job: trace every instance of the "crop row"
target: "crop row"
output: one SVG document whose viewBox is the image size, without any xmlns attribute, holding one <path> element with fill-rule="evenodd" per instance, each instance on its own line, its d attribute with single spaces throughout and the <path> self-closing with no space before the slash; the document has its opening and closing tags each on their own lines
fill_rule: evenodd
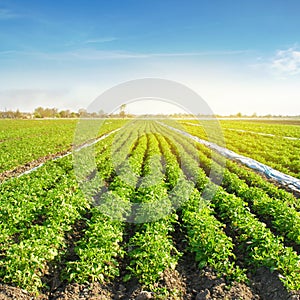
<svg viewBox="0 0 300 300">
<path fill-rule="evenodd" d="M 28 227 L 38 216 L 43 214 L 47 207 L 48 203 L 45 199 L 46 199 L 49 190 L 55 189 L 59 185 L 63 178 L 70 175 L 73 171 L 73 166 L 70 157 L 67 157 L 59 160 L 47 162 L 43 167 L 36 170 L 36 171 L 18 178 L 12 179 L 0 185 L 1 197 L 0 201 L 1 205 L 1 221 L 0 225 L 1 231 L 0 238 L 1 248 L 5 247 L 3 243 L 8 244 L 11 239 L 11 236 Z M 112 143 L 114 136 L 111 136 L 106 139 L 99 142 L 95 153 L 102 158 L 107 159 L 109 153 L 103 149 L 108 148 Z"/>
<path fill-rule="evenodd" d="M 91 209 L 92 217 L 88 222 L 88 227 L 84 234 L 83 238 L 79 240 L 76 246 L 75 251 L 78 256 L 78 260 L 67 262 L 67 271 L 65 277 L 70 281 L 75 280 L 79 282 L 97 281 L 102 282 L 108 278 L 112 278 L 119 275 L 118 265 L 119 265 L 118 259 L 124 256 L 124 251 L 120 245 L 123 239 L 124 223 L 122 222 L 128 212 L 128 206 L 129 200 L 135 190 L 135 185 L 129 185 L 123 180 L 127 177 L 128 165 L 124 164 L 119 167 L 117 176 L 114 176 L 109 186 L 109 190 L 97 195 L 94 204 L 97 204 Z M 139 170 L 143 161 L 143 153 L 146 148 L 144 137 L 139 137 L 141 133 L 138 131 L 131 131 L 124 134 L 122 140 L 125 144 L 120 142 L 121 149 L 131 150 L 132 140 L 138 140 L 139 142 L 129 159 L 129 163 L 135 170 Z M 98 168 L 104 179 L 110 177 L 114 171 L 114 168 Z M 99 185 L 95 187 L 98 192 L 103 186 Z M 106 160 L 106 164 L 112 164 Z M 128 139 L 127 133 L 131 137 Z M 111 160 L 111 156 L 109 156 L 108 160 Z M 101 164 L 105 164 L 103 160 Z M 124 151 L 125 155 L 128 152 Z"/>
<path fill-rule="evenodd" d="M 149 133 L 147 135 L 148 144 L 145 158 L 144 167 L 142 171 L 142 177 L 138 185 L 133 202 L 136 206 L 134 219 L 135 223 L 135 233 L 130 239 L 128 245 L 129 249 L 128 256 L 130 261 L 127 269 L 129 272 L 124 280 L 127 280 L 133 277 L 138 278 L 141 283 L 145 285 L 151 286 L 161 278 L 163 272 L 169 268 L 175 268 L 180 254 L 174 246 L 170 234 L 174 229 L 173 223 L 176 221 L 176 215 L 170 213 L 171 203 L 168 197 L 167 187 L 164 178 L 164 168 L 158 141 L 153 134 Z"/>
<path fill-rule="evenodd" d="M 172 153 L 170 145 L 162 135 L 158 135 L 167 165 L 171 166 L 169 173 L 167 178 L 178 178 L 176 185 L 172 185 L 172 190 L 170 193 L 170 197 L 175 208 L 180 207 L 182 225 L 186 232 L 189 248 L 195 255 L 196 260 L 200 269 L 210 265 L 221 276 L 225 276 L 228 280 L 245 281 L 246 277 L 245 273 L 235 262 L 236 257 L 233 251 L 234 245 L 231 238 L 226 235 L 224 231 L 225 225 L 215 218 L 213 210 L 205 199 L 202 198 L 200 192 L 194 188 L 194 183 L 186 179 L 186 178 L 179 166 L 178 161 L 178 157 Z M 187 172 L 195 169 L 195 160 L 188 159 L 188 155 L 181 157 L 181 163 L 185 164 Z M 202 187 L 208 182 L 204 172 L 198 168 L 197 185 Z M 184 151 L 178 143 L 176 147 L 183 155 Z"/>
<path fill-rule="evenodd" d="M 227 148 L 245 156 L 250 157 L 262 163 L 270 166 L 275 169 L 300 179 L 300 163 L 297 154 L 300 144 L 300 140 L 291 140 L 274 138 L 270 137 L 253 135 L 246 132 L 225 131 L 224 135 Z M 208 134 L 206 131 L 210 132 L 209 127 L 205 128 L 205 127 L 191 125 L 183 122 L 183 128 L 191 134 L 206 140 L 208 139 Z M 218 131 L 216 134 L 210 137 L 212 141 L 218 141 Z M 284 157 L 281 153 L 285 153 Z M 219 132 L 220 136 L 221 132 Z"/>
<path fill-rule="evenodd" d="M 248 265 L 259 266 L 266 266 L 274 270 L 278 270 L 283 276 L 282 280 L 287 287 L 291 289 L 299 289 L 300 285 L 299 274 L 299 258 L 292 248 L 284 246 L 280 237 L 276 237 L 265 224 L 259 221 L 255 215 L 251 213 L 246 202 L 239 198 L 226 192 L 220 187 L 216 187 L 211 183 L 206 186 L 205 192 L 206 198 L 209 194 L 214 208 L 219 214 L 223 222 L 229 222 L 234 234 L 237 234 L 237 240 L 246 252 L 247 257 L 245 260 Z M 186 155 L 191 157 L 199 155 L 192 144 L 187 142 L 186 138 L 180 136 L 164 128 L 161 131 L 173 142 L 173 147 L 177 147 L 180 143 L 185 149 Z M 201 156 L 199 161 L 202 163 Z"/>
<path fill-rule="evenodd" d="M 194 155 L 198 155 L 200 165 L 205 171 L 208 176 L 213 168 L 222 178 L 222 186 L 228 193 L 232 193 L 244 200 L 248 202 L 254 212 L 263 217 L 267 221 L 271 222 L 273 228 L 290 242 L 293 242 L 299 245 L 300 243 L 300 215 L 294 207 L 299 204 L 296 199 L 291 196 L 283 199 L 272 198 L 262 189 L 258 187 L 250 187 L 241 179 L 237 175 L 232 173 L 227 169 L 214 162 L 201 151 L 194 151 Z M 192 149 L 190 149 L 191 153 Z"/>
<path fill-rule="evenodd" d="M 1 253 L 3 257 L 0 267 L 1 278 L 6 282 L 12 282 L 31 291 L 37 291 L 43 284 L 43 279 L 47 274 L 48 264 L 52 261 L 58 262 L 66 250 L 66 246 L 65 233 L 71 230 L 75 221 L 80 219 L 89 207 L 91 203 L 84 196 L 75 179 L 73 172 L 72 163 L 69 156 L 58 161 L 48 163 L 43 167 L 32 173 L 18 179 L 14 179 L 1 185 L 2 192 L 1 199 L 3 203 L 1 210 L 2 216 L 7 218 L 1 220 Z M 111 143 L 113 139 L 105 141 L 101 141 L 102 145 L 106 142 Z M 107 153 L 100 151 L 100 156 Z M 17 189 L 20 193 L 15 193 Z M 21 184 L 22 181 L 27 184 Z M 18 194 L 18 198 L 14 197 Z"/>
<path fill-rule="evenodd" d="M 275 124 L 277 123 L 269 124 L 260 122 L 232 121 L 220 121 L 221 124 L 223 128 L 227 128 L 241 130 L 249 131 L 268 134 L 272 134 L 277 136 L 278 137 L 287 136 L 289 137 L 300 138 L 299 129 L 299 127 L 295 125 L 281 124 Z"/>
<path fill-rule="evenodd" d="M 5 208 L 1 212 L 6 219 L 1 225 L 1 251 L 0 276 L 2 280 L 36 292 L 44 285 L 49 274 L 49 265 L 54 264 L 60 269 L 62 261 L 66 261 L 62 279 L 83 283 L 93 281 L 106 282 L 122 274 L 122 280 L 138 279 L 141 284 L 154 288 L 167 269 L 174 269 L 182 256 L 175 245 L 180 242 L 174 226 L 185 234 L 188 247 L 185 251 L 193 253 L 200 269 L 207 265 L 230 281 L 247 281 L 246 272 L 263 265 L 280 273 L 281 279 L 289 290 L 300 289 L 299 255 L 291 248 L 284 245 L 285 240 L 296 243 L 298 221 L 295 198 L 291 197 L 284 201 L 284 194 L 252 175 L 253 181 L 245 182 L 242 177 L 247 177 L 246 169 L 239 170 L 234 163 L 222 172 L 220 156 L 213 162 L 211 151 L 204 147 L 196 145 L 189 139 L 152 121 L 139 121 L 127 126 L 92 147 L 85 148 L 74 154 L 74 169 L 70 157 L 49 163 L 35 172 L 0 185 L 4 196 L 0 198 Z M 80 232 L 80 238 L 75 244 L 75 253 L 70 260 L 67 237 L 79 221 L 85 222 L 85 229 Z M 265 217 L 282 237 L 275 236 L 260 219 Z M 216 186 L 209 177 L 211 169 L 214 169 L 214 179 L 225 178 L 221 187 Z M 17 201 L 13 202 L 16 189 L 20 192 Z M 287 232 L 288 226 L 294 226 L 293 230 Z M 281 199 L 272 199 L 278 194 Z M 244 253 L 244 258 L 236 254 Z M 122 267 L 122 261 L 128 264 Z M 126 219 L 130 224 L 125 225 Z"/>
<path fill-rule="evenodd" d="M 88 208 L 89 204 L 84 198 L 80 189 L 76 188 L 76 180 L 65 177 L 60 183 L 58 187 L 48 192 L 44 200 L 47 204 L 44 208 L 44 214 L 39 216 L 36 223 L 28 229 L 26 227 L 16 236 L 14 236 L 14 242 L 9 245 L 2 254 L 5 257 L 1 260 L 0 269 L 1 276 L 5 282 L 11 282 L 35 292 L 43 285 L 42 279 L 47 273 L 47 263 L 55 259 L 62 254 L 66 246 L 65 241 L 65 231 L 70 231 L 72 225 L 80 216 L 83 211 Z"/>
<path fill-rule="evenodd" d="M 59 153 L 70 149 L 74 138 L 74 131 L 76 128 L 76 121 L 72 120 L 45 120 L 41 121 L 31 120 L 5 120 L 3 125 L 6 126 L 4 130 L 9 132 L 1 139 L 0 137 L 0 173 L 20 166 L 46 156 Z M 98 124 L 86 124 L 96 128 L 93 136 L 90 136 L 90 139 L 95 138 L 122 126 L 126 121 L 120 120 L 115 121 L 106 121 Z M 76 132 L 76 143 L 81 144 L 87 141 L 87 136 L 84 128 L 78 127 L 80 128 L 79 132 Z M 10 131 L 9 129 L 9 123 L 16 123 L 17 129 L 14 125 Z"/>
</svg>

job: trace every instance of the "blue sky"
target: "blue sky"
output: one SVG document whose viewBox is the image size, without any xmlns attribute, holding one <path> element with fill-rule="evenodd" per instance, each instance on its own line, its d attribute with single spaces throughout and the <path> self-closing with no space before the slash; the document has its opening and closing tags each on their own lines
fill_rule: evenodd
<svg viewBox="0 0 300 300">
<path fill-rule="evenodd" d="M 300 1 L 182 1 L 172 0 L 74 1 L 0 1 L 0 108 L 30 110 L 39 105 L 77 110 L 81 107 L 85 107 L 105 90 L 124 81 L 147 77 L 163 78 L 178 81 L 193 89 L 203 97 L 216 113 L 225 114 L 240 112 L 251 114 L 255 112 L 259 114 L 300 114 L 299 98 L 300 94 L 300 33 Z"/>
</svg>

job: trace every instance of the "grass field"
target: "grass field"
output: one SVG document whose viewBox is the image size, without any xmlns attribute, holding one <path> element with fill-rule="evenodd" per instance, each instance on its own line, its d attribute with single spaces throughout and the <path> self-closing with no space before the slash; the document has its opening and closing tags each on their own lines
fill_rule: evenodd
<svg viewBox="0 0 300 300">
<path fill-rule="evenodd" d="M 246 167 L 212 154 L 212 150 L 169 128 L 170 121 L 130 120 L 105 120 L 97 133 L 85 139 L 79 134 L 80 145 L 96 138 L 105 137 L 91 147 L 86 147 L 72 155 L 53 160 L 57 155 L 71 151 L 77 120 L 0 120 L 0 168 L 2 182 L 0 186 L 0 280 L 2 289 L 20 299 L 80 299 L 146 299 L 150 297 L 157 299 L 194 299 L 208 293 L 215 299 L 284 299 L 300 297 L 300 204 L 296 196 Z M 226 146 L 233 151 L 252 158 L 294 177 L 300 178 L 300 126 L 293 124 L 222 120 L 221 124 Z M 208 139 L 198 121 L 181 120 L 175 125 L 200 138 Z M 35 171 L 20 177 L 13 176 L 41 162 L 45 164 Z M 89 131 L 91 122 L 84 129 Z M 215 175 L 210 177 L 212 169 Z"/>
</svg>

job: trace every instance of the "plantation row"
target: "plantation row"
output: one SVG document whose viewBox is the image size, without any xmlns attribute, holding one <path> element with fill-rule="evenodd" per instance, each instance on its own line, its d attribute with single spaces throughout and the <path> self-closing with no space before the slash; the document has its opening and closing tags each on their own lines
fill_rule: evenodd
<svg viewBox="0 0 300 300">
<path fill-rule="evenodd" d="M 70 150 L 74 138 L 74 134 L 78 121 L 76 120 L 0 120 L 0 173 L 13 169 L 41 158 L 60 153 L 64 151 Z M 88 136 L 88 139 L 93 139 L 103 134 L 121 126 L 126 122 L 122 120 L 112 121 L 108 120 L 104 121 L 100 120 L 88 120 L 80 122 L 85 124 L 79 128 L 82 130 L 76 135 L 76 144 L 81 144 L 85 142 Z M 85 128 L 92 127 L 101 127 L 97 134 L 92 136 L 86 134 Z"/>
<path fill-rule="evenodd" d="M 263 124 L 263 120 L 251 121 L 253 122 L 245 121 L 230 121 L 226 120 L 226 121 L 221 120 L 220 122 L 223 129 L 234 129 L 262 133 L 268 134 L 272 134 L 278 137 L 287 137 L 300 138 L 299 125 L 299 121 L 297 126 L 288 121 L 284 122 L 283 120 L 281 124 L 279 124 L 276 122 L 271 123 L 265 122 Z"/>
<path fill-rule="evenodd" d="M 263 190 L 257 187 L 253 188 L 250 187 L 236 176 L 225 169 L 223 176 L 222 186 L 225 188 L 210 186 L 205 188 L 205 194 L 212 192 L 213 196 L 211 200 L 211 204 L 215 211 L 225 223 L 229 222 L 234 235 L 238 234 L 242 237 L 235 236 L 235 239 L 240 243 L 239 247 L 246 256 L 245 263 L 249 266 L 266 266 L 279 271 L 285 276 L 285 284 L 293 289 L 299 289 L 299 274 L 297 275 L 299 268 L 299 258 L 296 252 L 290 247 L 285 247 L 282 242 L 284 237 L 277 237 L 262 223 L 249 210 L 249 204 L 244 199 L 249 201 L 255 201 L 257 206 L 253 205 L 254 212 L 257 212 L 259 216 L 268 216 L 273 220 L 272 224 L 277 230 L 280 229 L 282 234 L 288 239 L 292 240 L 298 244 L 300 235 L 299 226 L 300 216 L 292 204 L 269 198 Z M 216 166 L 212 166 L 212 161 L 208 159 L 201 152 L 197 152 L 185 138 L 165 130 L 164 134 L 170 138 L 173 136 L 185 149 L 186 153 L 193 157 L 195 161 L 199 161 L 202 168 L 206 171 L 208 176 L 210 169 L 216 169 Z M 226 190 L 230 193 L 235 192 L 236 195 L 232 194 L 227 194 Z M 297 200 L 290 196 L 289 198 L 296 202 Z M 220 176 L 223 170 L 217 170 L 219 172 Z M 200 188 L 199 183 L 195 185 Z M 289 265 L 286 261 L 289 261 Z"/>
<path fill-rule="evenodd" d="M 239 131 L 227 130 L 228 127 L 235 123 L 230 121 L 228 126 L 225 121 L 221 123 L 225 141 L 223 146 L 238 153 L 247 157 L 250 157 L 262 163 L 270 166 L 277 170 L 297 178 L 300 178 L 300 162 L 298 158 L 298 150 L 300 146 L 300 140 L 293 140 L 281 138 L 282 134 L 274 137 L 272 136 L 264 136 L 253 133 Z M 200 123 L 196 121 L 184 122 L 181 123 L 183 129 L 191 134 L 206 140 L 208 139 L 208 135 L 206 131 L 210 131 L 210 125 L 208 120 L 206 123 Z M 287 136 L 292 137 L 298 137 L 299 133 L 297 131 L 298 126 L 293 126 L 290 133 L 288 129 L 286 132 Z M 219 137 L 212 134 L 210 140 L 217 143 L 219 142 Z M 235 128 L 244 128 L 243 122 L 238 122 L 238 125 L 232 126 Z M 264 133 L 274 132 L 275 135 L 278 129 L 268 130 L 268 126 Z M 265 125 L 260 125 L 257 130 L 263 130 Z M 282 130 L 283 125 L 279 126 Z M 245 128 L 249 128 L 249 126 L 245 126 Z M 254 130 L 252 125 L 250 128 Z"/>
<path fill-rule="evenodd" d="M 176 245 L 175 227 L 183 232 L 188 244 L 186 251 L 193 253 L 200 269 L 209 266 L 229 281 L 247 282 L 248 271 L 254 272 L 258 267 L 264 266 L 281 273 L 281 279 L 288 290 L 300 290 L 300 269 L 298 251 L 300 236 L 299 204 L 292 195 L 263 180 L 260 176 L 249 170 L 215 155 L 203 145 L 197 144 L 154 121 L 135 121 L 126 125 L 92 147 L 87 147 L 74 154 L 74 163 L 70 157 L 47 163 L 35 172 L 3 183 L 0 187 L 0 210 L 1 214 L 0 233 L 0 277 L 2 281 L 14 284 L 31 292 L 41 291 L 51 276 L 51 266 L 55 265 L 62 279 L 71 282 L 86 283 L 92 281 L 107 282 L 119 276 L 126 282 L 135 278 L 142 284 L 153 290 L 165 271 L 176 267 L 182 255 Z M 85 229 L 81 229 L 79 241 L 75 241 L 75 253 L 71 254 L 69 237 L 80 220 L 85 223 Z M 111 131 L 113 127 L 106 126 L 103 131 Z M 221 186 L 217 186 L 218 179 L 223 179 Z M 226 169 L 220 167 L 226 162 Z"/>
<path fill-rule="evenodd" d="M 197 147 L 200 151 L 195 151 L 195 148 L 186 146 L 189 145 L 187 139 L 182 138 L 187 151 L 194 156 L 195 159 L 199 159 L 199 163 L 201 167 L 206 173 L 208 177 L 212 168 L 216 172 L 215 176 L 219 177 L 222 176 L 222 186 L 230 193 L 237 195 L 250 204 L 255 213 L 257 213 L 262 216 L 268 221 L 270 221 L 276 230 L 282 234 L 285 238 L 294 243 L 299 244 L 300 242 L 300 217 L 297 210 L 298 210 L 299 206 L 298 200 L 293 197 L 288 193 L 282 192 L 283 196 L 278 199 L 273 199 L 263 190 L 259 187 L 250 187 L 241 179 L 236 174 L 232 174 L 229 170 L 224 169 L 219 165 L 211 160 L 210 157 L 203 154 L 206 151 L 205 146 L 198 144 Z M 235 164 L 229 161 L 227 163 L 228 167 L 234 171 Z M 218 156 L 219 161 L 222 161 L 222 157 Z M 248 177 L 245 173 L 244 178 Z M 279 189 L 274 188 L 275 192 Z M 237 173 L 240 168 L 236 169 Z M 275 197 L 279 197 L 275 193 Z"/>
</svg>

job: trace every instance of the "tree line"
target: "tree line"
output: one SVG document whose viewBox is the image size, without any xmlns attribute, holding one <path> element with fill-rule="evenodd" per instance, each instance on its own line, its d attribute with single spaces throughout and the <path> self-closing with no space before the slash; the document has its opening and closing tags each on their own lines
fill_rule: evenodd
<svg viewBox="0 0 300 300">
<path fill-rule="evenodd" d="M 99 118 L 105 117 L 109 116 L 102 110 L 98 112 L 87 112 L 87 110 L 82 108 L 80 109 L 76 112 L 69 110 L 60 110 L 56 108 L 49 108 L 37 107 L 32 113 L 26 112 L 22 112 L 17 109 L 18 110 L 8 110 L 0 111 L 0 118 L 21 119 L 44 118 L 77 118 L 82 117 Z"/>
<path fill-rule="evenodd" d="M 19 119 L 28 119 L 51 118 L 82 118 L 80 117 L 89 118 L 117 118 L 131 118 L 136 116 L 126 112 L 126 104 L 121 105 L 118 113 L 108 114 L 101 110 L 97 112 L 89 112 L 85 109 L 81 108 L 76 112 L 69 110 L 60 110 L 56 108 L 48 108 L 38 107 L 32 112 L 22 112 L 18 110 L 8 110 L 0 111 L 0 118 Z M 227 116 L 215 114 L 214 117 L 221 118 L 225 117 L 234 118 L 283 118 L 281 117 L 290 118 L 299 118 L 300 116 L 294 116 L 272 115 L 271 114 L 265 115 L 260 115 L 258 116 L 255 112 L 251 115 L 245 115 L 240 112 Z M 211 115 L 207 115 L 199 114 L 195 115 L 184 113 L 173 113 L 171 114 L 158 114 L 154 115 L 150 114 L 141 115 L 138 117 L 157 118 L 162 118 L 166 117 L 177 118 L 192 118 L 211 117 Z"/>
</svg>

